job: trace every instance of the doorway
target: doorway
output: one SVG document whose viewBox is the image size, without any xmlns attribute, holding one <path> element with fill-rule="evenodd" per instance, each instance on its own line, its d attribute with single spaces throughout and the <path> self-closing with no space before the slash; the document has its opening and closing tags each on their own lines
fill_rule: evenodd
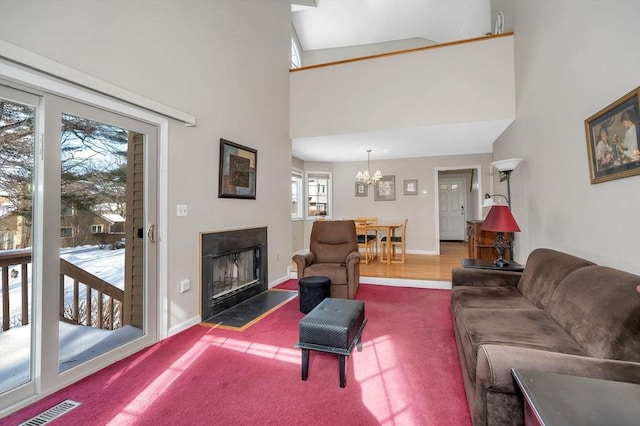
<svg viewBox="0 0 640 426">
<path fill-rule="evenodd" d="M 479 188 L 481 188 L 480 173 L 480 165 L 473 165 L 436 169 L 436 188 L 438 192 L 436 199 L 436 207 L 438 212 L 436 216 L 436 228 L 438 232 L 438 241 L 463 241 L 467 240 L 466 224 L 468 220 L 478 219 L 481 214 L 481 196 Z"/>
</svg>

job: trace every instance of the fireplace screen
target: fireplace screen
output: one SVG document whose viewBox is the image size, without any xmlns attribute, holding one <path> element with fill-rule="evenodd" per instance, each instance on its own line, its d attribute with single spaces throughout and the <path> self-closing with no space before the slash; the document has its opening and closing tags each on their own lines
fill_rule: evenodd
<svg viewBox="0 0 640 426">
<path fill-rule="evenodd" d="M 213 267 L 212 265 L 213 278 L 210 291 L 212 302 L 216 299 L 232 294 L 246 287 L 254 284 L 258 282 L 259 273 L 258 264 L 259 252 L 257 248 L 250 248 L 245 250 L 224 255 L 212 257 Z"/>
</svg>

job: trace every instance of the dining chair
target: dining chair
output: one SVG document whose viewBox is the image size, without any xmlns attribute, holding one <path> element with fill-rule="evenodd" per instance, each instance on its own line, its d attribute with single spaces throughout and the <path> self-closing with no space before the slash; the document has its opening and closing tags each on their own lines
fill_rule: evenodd
<svg viewBox="0 0 640 426">
<path fill-rule="evenodd" d="M 362 222 L 363 221 L 369 225 L 377 225 L 378 223 L 378 217 L 376 216 L 360 216 L 356 218 L 357 223 L 358 222 Z M 372 229 L 368 229 L 368 234 L 376 236 L 375 237 L 375 250 L 376 256 L 379 252 L 378 245 L 378 230 Z"/>
<path fill-rule="evenodd" d="M 401 236 L 396 236 L 390 237 L 390 242 L 387 236 L 382 237 L 381 242 L 381 246 L 380 250 L 381 256 L 381 260 L 385 262 L 386 245 L 389 241 L 391 245 L 391 263 L 405 263 L 406 257 L 406 231 L 408 219 L 406 217 L 401 227 Z M 396 249 L 398 246 L 400 249 L 400 256 L 398 259 L 396 256 Z"/>
<path fill-rule="evenodd" d="M 368 229 L 368 223 L 366 220 L 356 219 L 353 221 L 355 222 L 356 232 L 358 244 L 359 249 L 364 249 L 366 255 L 361 260 L 365 265 L 375 258 L 377 254 L 377 236 L 375 233 L 371 233 Z"/>
</svg>

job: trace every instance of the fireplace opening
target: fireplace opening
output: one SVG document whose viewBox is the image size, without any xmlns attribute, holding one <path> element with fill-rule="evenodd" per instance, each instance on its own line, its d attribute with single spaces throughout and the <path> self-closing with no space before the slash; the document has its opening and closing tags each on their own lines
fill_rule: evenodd
<svg viewBox="0 0 640 426">
<path fill-rule="evenodd" d="M 253 247 L 242 250 L 211 257 L 212 264 L 213 278 L 210 283 L 212 287 L 209 292 L 210 294 L 210 304 L 214 304 L 232 296 L 237 293 L 242 291 L 248 287 L 259 283 L 260 270 L 259 269 L 260 251 L 258 247 Z"/>
<path fill-rule="evenodd" d="M 266 228 L 249 229 L 207 233 L 201 233 L 201 295 L 202 321 L 207 320 L 213 316 L 268 289 L 267 273 L 267 235 Z"/>
</svg>

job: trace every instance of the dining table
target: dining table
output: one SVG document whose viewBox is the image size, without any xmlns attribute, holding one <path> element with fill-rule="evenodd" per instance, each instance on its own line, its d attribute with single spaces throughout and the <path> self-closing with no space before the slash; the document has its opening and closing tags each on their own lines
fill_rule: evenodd
<svg viewBox="0 0 640 426">
<path fill-rule="evenodd" d="M 367 230 L 372 230 L 378 232 L 383 232 L 387 238 L 386 251 L 386 261 L 387 265 L 391 265 L 391 259 L 393 251 L 393 244 L 391 244 L 392 239 L 395 235 L 395 230 L 403 226 L 403 222 L 402 221 L 398 222 L 383 223 L 369 224 L 366 225 Z M 376 244 L 380 244 L 379 240 Z M 380 257 L 380 261 L 382 261 L 382 257 Z M 380 253 L 380 250 L 377 251 Z"/>
</svg>

